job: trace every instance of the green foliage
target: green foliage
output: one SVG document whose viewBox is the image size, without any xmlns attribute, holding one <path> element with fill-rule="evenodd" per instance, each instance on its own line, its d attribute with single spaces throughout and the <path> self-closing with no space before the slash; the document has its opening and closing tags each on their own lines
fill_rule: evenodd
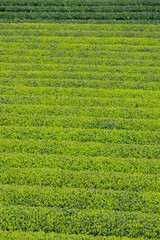
<svg viewBox="0 0 160 240">
<path fill-rule="evenodd" d="M 32 186 L 34 187 L 24 186 L 19 187 L 7 185 L 0 185 L 0 200 L 3 205 L 15 205 L 45 207 L 50 207 L 59 208 L 57 207 L 72 209 L 101 209 L 106 210 L 129 211 L 140 211 L 146 213 L 160 213 L 160 202 L 159 204 L 160 197 L 159 193 L 152 192 L 140 193 L 142 192 L 121 191 L 88 189 L 80 188 L 60 188 L 42 187 Z"/>
<path fill-rule="evenodd" d="M 126 173 L 122 173 L 99 171 L 76 171 L 46 168 L 7 168 L 9 169 L 2 168 L 1 171 L 0 182 L 3 184 L 29 185 L 32 186 L 37 185 L 41 186 L 64 187 L 82 188 L 91 189 L 108 189 L 119 190 L 142 191 L 151 191 L 160 192 L 160 179 L 158 174 L 152 174 L 132 173 L 134 174 Z"/>
<path fill-rule="evenodd" d="M 70 128 L 53 128 L 49 127 L 49 128 L 27 127 L 10 127 L 6 126 L 8 127 L 1 127 L 1 138 L 6 139 L 32 139 L 43 139 L 63 141 L 65 140 L 81 142 L 93 142 L 110 143 L 129 144 L 136 143 L 134 144 L 147 145 L 154 145 L 159 144 L 159 131 L 139 131 L 113 130 L 92 129 Z"/>
<path fill-rule="evenodd" d="M 6 24 L 2 23 L 0 42 L 1 47 L 0 94 L 0 214 L 0 239 L 108 239 L 112 240 L 125 239 L 159 239 L 160 193 L 160 140 L 159 136 L 160 122 L 160 77 L 159 57 L 160 43 L 160 30 L 156 25 L 100 24 L 102 25 L 90 24 Z M 2 0 L 0 4 L 0 16 L 6 17 L 6 21 L 26 21 L 54 20 L 60 21 L 64 18 L 81 19 L 89 18 L 98 22 L 115 17 L 123 19 L 144 19 L 145 23 L 149 19 L 158 18 L 160 4 L 157 0 L 153 1 L 127 0 L 100 0 L 96 1 L 88 0 L 83 1 L 77 0 L 56 1 L 46 0 L 21 1 L 15 0 Z"/>
<path fill-rule="evenodd" d="M 74 106 L 76 107 L 66 106 L 61 106 L 55 105 L 57 106 L 32 105 L 19 105 L 17 104 L 13 105 L 1 104 L 2 109 L 1 107 L 0 112 L 2 114 L 7 114 L 22 115 L 27 114 L 42 115 L 67 116 L 73 116 L 78 117 L 82 116 L 91 117 L 112 118 L 139 119 L 150 119 L 159 120 L 160 116 L 160 110 L 156 108 L 151 110 L 148 108 L 132 108 L 108 107 L 95 107 L 97 106 L 92 107 Z"/>
<path fill-rule="evenodd" d="M 144 130 L 155 131 L 160 128 L 160 120 L 148 119 L 129 119 L 111 118 L 93 117 L 81 116 L 80 117 L 69 115 L 71 116 L 56 116 L 50 115 L 36 114 L 32 115 L 28 114 L 3 114 L 0 120 L 2 126 L 7 126 L 12 125 L 17 126 L 21 126 L 48 127 L 66 127 L 64 128 L 72 127 L 77 128 L 79 127 L 87 129 L 88 128 L 109 129 L 110 130 L 114 129 L 135 130 L 141 131 Z"/>
<path fill-rule="evenodd" d="M 64 0 L 66 1 L 58 0 L 60 1 L 52 0 L 43 1 L 41 0 L 34 0 L 25 1 L 27 0 L 20 1 L 10 0 L 1 0 L 0 9 L 0 17 L 2 22 L 25 22 L 29 21 L 44 22 L 53 22 L 57 21 L 68 20 L 71 22 L 76 20 L 80 22 L 84 20 L 88 22 L 92 20 L 99 22 L 100 21 L 106 22 L 110 20 L 110 22 L 119 21 L 129 21 L 138 22 L 142 20 L 144 22 L 152 21 L 154 23 L 159 23 L 159 15 L 160 5 L 158 0 L 151 1 L 129 0 L 120 0 L 108 1 L 100 0 L 96 1 L 92 0 L 87 0 L 83 1 L 77 0 Z"/>
<path fill-rule="evenodd" d="M 89 142 L 66 141 L 54 140 L 39 140 L 32 139 L 28 140 L 8 139 L 0 140 L 0 151 L 5 153 L 6 152 L 10 152 L 8 153 L 15 152 L 29 153 L 52 154 L 56 154 L 71 155 L 75 156 L 80 155 L 95 157 L 99 156 L 110 157 L 110 156 L 117 157 L 127 158 L 128 157 L 134 158 L 138 158 L 159 159 L 159 145 L 152 145 L 128 144 L 124 144 Z"/>
<path fill-rule="evenodd" d="M 75 209 L 70 210 L 66 208 L 66 209 L 45 208 L 39 207 L 40 208 L 19 207 L 8 206 L 6 207 L 1 207 L 0 211 L 2 216 L 1 220 L 1 229 L 5 231 L 11 231 L 19 229 L 22 231 L 33 231 L 56 232 L 56 233 L 60 232 L 66 234 L 66 233 L 73 234 L 83 234 L 95 236 L 113 235 L 118 236 L 125 236 L 134 237 L 143 236 L 147 238 L 159 238 L 159 216 L 156 214 L 130 213 L 126 212 L 112 211 L 94 210 L 90 211 L 82 210 L 79 211 Z"/>
<path fill-rule="evenodd" d="M 119 239 L 128 240 L 135 240 L 138 238 L 128 238 L 123 236 L 123 237 L 110 236 L 104 237 L 106 236 L 94 236 L 94 237 L 90 235 L 75 234 L 71 234 L 65 235 L 67 234 L 50 233 L 46 233 L 42 231 L 36 232 L 32 232 L 14 231 L 0 231 L 0 234 L 1 240 L 9 240 L 7 239 L 14 240 L 18 240 L 16 239 L 23 240 L 53 240 L 51 239 L 60 240 L 94 240 L 92 239 L 101 240 L 121 240 Z M 143 236 L 137 239 L 139 239 L 144 240 Z M 152 240 L 151 237 L 150 239 Z"/>
<path fill-rule="evenodd" d="M 38 154 L 24 153 L 10 153 L 0 153 L 0 166 L 8 168 L 12 167 L 21 168 L 45 168 L 43 167 L 52 168 L 57 168 L 65 170 L 81 171 L 85 170 L 94 171 L 120 172 L 129 173 L 139 173 L 154 174 L 158 174 L 160 170 L 160 164 L 159 159 L 155 159 L 139 158 L 140 159 L 132 158 L 108 157 L 100 157 L 82 156 L 76 155 L 78 156 L 65 155 L 59 154 L 61 155 L 44 154 L 36 153 Z"/>
</svg>

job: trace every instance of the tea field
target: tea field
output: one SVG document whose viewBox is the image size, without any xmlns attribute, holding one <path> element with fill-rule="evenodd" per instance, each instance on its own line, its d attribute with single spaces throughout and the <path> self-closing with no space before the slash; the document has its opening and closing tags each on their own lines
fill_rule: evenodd
<svg viewBox="0 0 160 240">
<path fill-rule="evenodd" d="M 47 11 L 51 11 L 49 0 L 42 5 L 40 0 L 30 1 L 6 1 L 1 1 L 5 13 L 0 8 L 0 15 L 4 22 L 0 24 L 0 60 L 1 64 L 0 73 L 0 214 L 0 239 L 91 239 L 125 240 L 134 239 L 160 239 L 160 66 L 160 30 L 159 25 L 147 24 L 108 24 L 20 23 L 7 23 L 19 10 L 24 19 L 39 15 L 39 22 Z M 131 18 L 133 13 L 127 12 L 127 7 L 121 2 L 130 2 L 130 0 L 111 1 L 97 1 L 100 5 L 98 13 L 96 6 L 92 6 L 93 1 L 86 0 L 86 7 L 80 7 L 80 1 L 71 0 L 66 2 L 70 7 L 60 6 L 60 1 L 55 1 L 55 11 L 63 11 L 62 18 L 68 14 L 79 17 L 78 10 L 88 11 L 89 17 L 95 11 L 99 17 L 99 11 L 105 12 L 106 2 L 114 6 L 113 13 L 117 11 L 120 4 Z M 148 19 L 154 15 L 154 19 L 158 18 L 159 1 L 154 0 L 151 5 L 147 0 L 141 7 L 141 13 L 145 12 L 148 7 L 153 10 L 157 9 L 157 14 L 146 14 Z M 35 9 L 30 2 L 37 4 Z M 136 4 L 132 4 L 132 8 L 136 9 Z"/>
<path fill-rule="evenodd" d="M 154 24 L 160 22 L 160 0 L 82 0 L 29 0 L 0 0 L 0 22 L 55 22 L 62 22 L 66 23 L 69 22 L 106 23 L 120 23 L 124 22 L 129 23 L 147 23 Z"/>
</svg>

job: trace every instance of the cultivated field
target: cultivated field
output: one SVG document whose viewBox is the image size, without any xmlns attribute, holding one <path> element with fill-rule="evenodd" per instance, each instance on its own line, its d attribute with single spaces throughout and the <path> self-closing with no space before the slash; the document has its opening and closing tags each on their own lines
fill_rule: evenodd
<svg viewBox="0 0 160 240">
<path fill-rule="evenodd" d="M 129 23 L 147 23 L 154 24 L 160 22 L 160 0 L 44 0 L 4 0 L 0 0 L 0 22 L 55 22 L 65 22 L 63 23 L 72 22 L 103 23 L 120 23 L 124 22 Z"/>
<path fill-rule="evenodd" d="M 160 239 L 160 84 L 160 28 L 155 25 L 99 24 L 63 24 L 25 23 L 21 24 L 7 23 L 0 23 L 1 32 L 0 41 L 1 52 L 0 87 L 0 165 L 1 169 L 0 180 L 0 239 L 105 239 L 112 240 L 125 239 Z M 6 6 L 8 1 L 2 1 L 7 9 L 14 9 L 14 4 Z M 153 1 L 153 9 L 159 1 Z M 44 11 L 40 6 L 37 11 Z M 16 0 L 11 2 L 18 4 Z M 105 5 L 105 1 L 99 1 Z M 47 9 L 49 4 L 43 7 Z"/>
</svg>

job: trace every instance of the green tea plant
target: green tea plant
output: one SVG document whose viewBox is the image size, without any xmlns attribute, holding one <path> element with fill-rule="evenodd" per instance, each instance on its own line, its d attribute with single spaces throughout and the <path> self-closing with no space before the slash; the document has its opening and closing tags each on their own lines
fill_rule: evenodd
<svg viewBox="0 0 160 240">
<path fill-rule="evenodd" d="M 159 23 L 159 1 L 121 0 L 87 0 L 83 1 L 77 0 L 45 0 L 22 0 L 2 0 L 0 4 L 1 29 L 0 44 L 1 48 L 0 93 L 0 239 L 4 240 L 9 239 L 78 239 L 106 239 L 110 240 L 127 239 L 160 239 L 160 178 L 159 174 L 160 170 L 160 107 L 160 58 L 159 54 L 160 46 L 160 27 L 154 23 Z M 140 24 L 118 24 L 127 23 L 142 23 Z M 109 22 L 115 24 L 97 24 Z M 25 23 L 10 23 L 20 21 Z M 141 24 L 149 22 L 154 24 Z M 44 21 L 49 23 L 39 23 Z"/>
</svg>

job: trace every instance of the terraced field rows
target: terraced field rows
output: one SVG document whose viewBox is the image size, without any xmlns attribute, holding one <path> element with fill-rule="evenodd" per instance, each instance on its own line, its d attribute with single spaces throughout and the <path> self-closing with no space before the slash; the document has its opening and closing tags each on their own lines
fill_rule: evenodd
<svg viewBox="0 0 160 240">
<path fill-rule="evenodd" d="M 95 25 L 31 24 L 0 24 L 1 30 L 0 42 L 1 46 L 0 95 L 0 165 L 1 169 L 0 180 L 0 222 L 2 239 L 129 239 L 160 239 L 160 180 L 159 176 L 160 166 L 160 71 L 159 58 L 160 40 L 160 29 L 153 25 Z M 13 6 L 7 6 L 4 1 L 4 6 L 12 9 L 20 3 L 12 0 Z M 156 8 L 157 1 L 153 1 L 151 8 Z M 44 8 L 48 7 L 50 2 L 46 1 Z M 86 0 L 86 7 L 92 7 Z M 62 9 L 57 3 L 57 9 Z M 119 7 L 115 4 L 115 11 Z M 42 11 L 40 5 L 38 11 Z M 105 7 L 105 2 L 101 1 Z M 147 8 L 147 3 L 143 7 Z"/>
</svg>

